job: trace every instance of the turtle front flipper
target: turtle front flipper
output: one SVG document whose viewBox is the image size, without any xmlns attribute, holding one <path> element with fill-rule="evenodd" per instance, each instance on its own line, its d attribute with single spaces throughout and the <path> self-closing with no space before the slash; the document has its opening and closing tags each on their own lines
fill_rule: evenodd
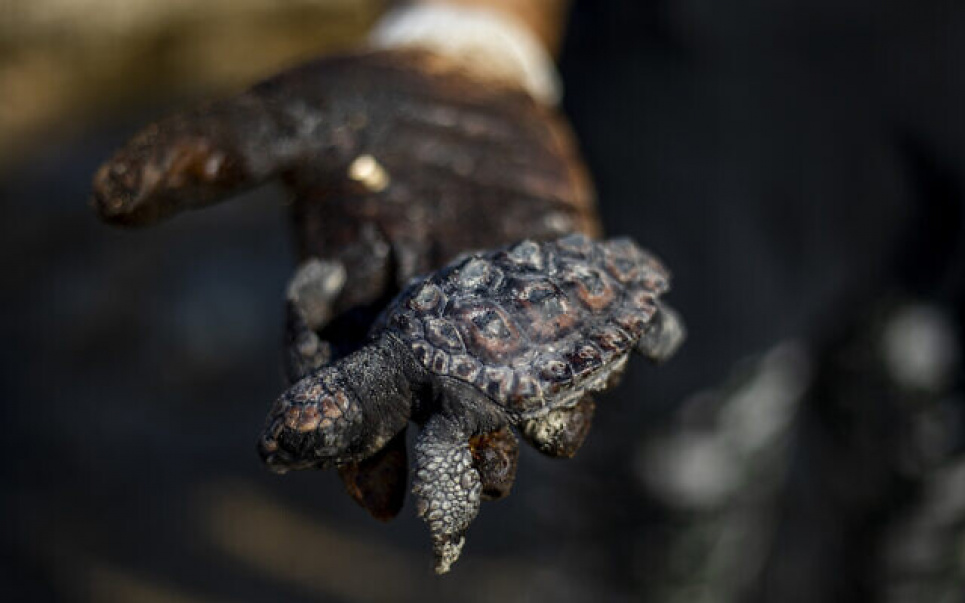
<svg viewBox="0 0 965 603">
<path fill-rule="evenodd" d="M 332 361 L 332 346 L 319 338 L 318 333 L 334 316 L 333 304 L 345 285 L 346 272 L 341 262 L 311 258 L 299 266 L 289 283 L 286 296 L 285 372 L 290 385 Z"/>
<path fill-rule="evenodd" d="M 374 517 L 382 521 L 388 521 L 397 516 L 403 505 L 406 491 L 408 471 L 408 463 L 406 447 L 406 429 L 402 430 L 383 449 L 372 456 L 361 461 L 348 463 L 339 467 L 339 474 L 350 496 Z"/>
<path fill-rule="evenodd" d="M 676 312 L 664 304 L 658 304 L 658 308 L 651 322 L 636 344 L 635 350 L 657 364 L 671 358 L 686 338 L 686 329 L 682 320 Z"/>
<path fill-rule="evenodd" d="M 584 396 L 575 406 L 568 408 L 556 408 L 542 417 L 522 421 L 520 425 L 522 436 L 539 451 L 547 456 L 565 458 L 572 458 L 584 442 L 589 432 L 596 405 L 590 396 Z"/>
<path fill-rule="evenodd" d="M 457 421 L 442 414 L 433 416 L 422 429 L 415 446 L 416 468 L 413 491 L 418 500 L 417 513 L 427 523 L 430 530 L 435 558 L 435 571 L 440 574 L 447 573 L 452 565 L 459 557 L 465 541 L 465 532 L 479 510 L 482 487 L 480 475 L 474 466 L 469 443 L 470 434 Z"/>
</svg>

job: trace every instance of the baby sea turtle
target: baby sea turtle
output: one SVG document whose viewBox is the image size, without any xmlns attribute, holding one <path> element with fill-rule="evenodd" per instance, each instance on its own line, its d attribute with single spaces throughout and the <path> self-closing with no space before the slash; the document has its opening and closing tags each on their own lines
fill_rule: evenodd
<svg viewBox="0 0 965 603">
<path fill-rule="evenodd" d="M 438 573 L 447 572 L 460 553 L 466 529 L 477 513 L 486 482 L 497 480 L 474 462 L 471 439 L 513 425 L 537 450 L 552 456 L 572 456 L 585 439 L 595 406 L 590 396 L 613 385 L 622 373 L 632 349 L 658 362 L 672 355 L 683 339 L 683 328 L 675 313 L 658 300 L 669 287 L 669 274 L 658 260 L 625 237 L 597 243 L 582 235 L 571 235 L 553 242 L 539 243 L 527 240 L 507 248 L 460 258 L 427 277 L 416 279 L 390 304 L 372 331 L 370 342 L 358 351 L 298 381 L 276 401 L 268 417 L 259 452 L 274 470 L 332 467 L 366 457 L 400 434 L 410 419 L 422 426 L 415 447 L 415 485 L 419 515 L 429 524 Z"/>
<path fill-rule="evenodd" d="M 466 250 L 492 248 L 525 238 L 548 240 L 576 230 L 593 236 L 599 233 L 592 189 L 567 125 L 553 109 L 540 105 L 520 89 L 501 85 L 481 85 L 478 79 L 432 54 L 418 51 L 372 52 L 322 58 L 279 74 L 236 95 L 182 112 L 146 127 L 104 164 L 95 176 L 93 204 L 105 222 L 126 226 L 153 224 L 181 212 L 213 204 L 268 180 L 281 180 L 292 193 L 292 221 L 299 265 L 287 288 L 285 370 L 290 383 L 362 346 L 375 318 L 414 276 L 435 270 Z M 407 467 L 404 433 L 367 457 L 338 467 L 349 493 L 376 517 L 387 520 L 399 512 L 406 491 Z M 483 495 L 495 499 L 509 492 L 518 451 L 512 433 L 502 430 L 472 440 L 473 459 L 490 480 Z"/>
</svg>

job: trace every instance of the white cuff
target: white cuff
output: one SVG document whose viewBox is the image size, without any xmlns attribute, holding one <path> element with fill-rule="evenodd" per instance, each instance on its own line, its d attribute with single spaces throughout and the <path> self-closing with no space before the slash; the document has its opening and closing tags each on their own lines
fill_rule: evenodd
<svg viewBox="0 0 965 603">
<path fill-rule="evenodd" d="M 518 84 L 539 102 L 552 105 L 559 103 L 562 92 L 558 74 L 552 59 L 539 41 L 528 28 L 509 15 L 493 10 L 436 4 L 423 4 L 398 8 L 387 13 L 376 25 L 369 36 L 369 45 L 381 49 L 404 48 L 422 48 L 452 59 L 481 76 L 511 81 Z"/>
</svg>

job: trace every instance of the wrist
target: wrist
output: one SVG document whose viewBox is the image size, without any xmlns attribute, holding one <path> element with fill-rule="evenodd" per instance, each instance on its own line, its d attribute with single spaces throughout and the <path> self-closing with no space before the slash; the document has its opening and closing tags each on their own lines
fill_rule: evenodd
<svg viewBox="0 0 965 603">
<path fill-rule="evenodd" d="M 510 16 L 525 26 L 554 58 L 558 52 L 566 16 L 569 8 L 570 0 L 402 0 L 398 3 L 421 4 L 444 4 L 452 6 L 481 7 L 497 11 Z"/>
<path fill-rule="evenodd" d="M 369 45 L 379 49 L 419 49 L 429 51 L 450 60 L 474 75 L 486 79 L 495 80 L 518 86 L 540 102 L 551 105 L 559 102 L 562 90 L 553 60 L 539 38 L 524 24 L 508 13 L 483 7 L 428 3 L 404 6 L 390 11 L 376 25 L 369 37 Z"/>
</svg>

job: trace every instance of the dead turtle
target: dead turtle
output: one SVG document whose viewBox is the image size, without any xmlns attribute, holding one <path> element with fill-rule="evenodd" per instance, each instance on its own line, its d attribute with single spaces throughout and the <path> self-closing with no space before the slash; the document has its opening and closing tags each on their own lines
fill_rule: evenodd
<svg viewBox="0 0 965 603">
<path fill-rule="evenodd" d="M 93 204 L 103 219 L 117 225 L 150 225 L 182 211 L 207 206 L 268 180 L 281 179 L 293 193 L 291 209 L 299 262 L 287 291 L 286 372 L 291 383 L 331 361 L 350 353 L 362 344 L 377 315 L 413 276 L 435 270 L 465 250 L 492 248 L 525 238 L 545 241 L 576 230 L 593 236 L 600 233 L 590 185 L 567 126 L 553 109 L 537 103 L 522 90 L 502 84 L 487 85 L 438 56 L 418 51 L 366 52 L 320 59 L 280 74 L 235 96 L 180 113 L 145 128 L 101 167 L 95 177 Z M 345 463 L 339 470 L 350 494 L 378 518 L 389 519 L 399 511 L 406 491 L 407 465 L 403 433 L 367 458 Z M 511 433 L 504 430 L 473 439 L 474 460 L 488 478 L 484 496 L 495 499 L 508 493 L 515 470 L 516 444 Z"/>
<path fill-rule="evenodd" d="M 331 467 L 365 458 L 402 433 L 410 419 L 422 426 L 415 448 L 415 485 L 419 515 L 429 524 L 438 573 L 447 572 L 462 550 L 468 525 L 477 513 L 486 477 L 475 467 L 469 439 L 513 426 L 538 450 L 551 456 L 571 456 L 584 441 L 595 409 L 590 395 L 613 386 L 621 374 L 633 349 L 658 362 L 673 354 L 683 338 L 683 328 L 675 313 L 658 300 L 669 287 L 669 274 L 656 258 L 625 237 L 597 243 L 578 233 L 546 244 L 527 240 L 507 248 L 463 257 L 427 277 L 416 279 L 391 304 L 373 329 L 370 342 L 361 349 L 297 382 L 278 399 L 270 411 L 260 445 L 262 457 L 275 470 Z"/>
</svg>

